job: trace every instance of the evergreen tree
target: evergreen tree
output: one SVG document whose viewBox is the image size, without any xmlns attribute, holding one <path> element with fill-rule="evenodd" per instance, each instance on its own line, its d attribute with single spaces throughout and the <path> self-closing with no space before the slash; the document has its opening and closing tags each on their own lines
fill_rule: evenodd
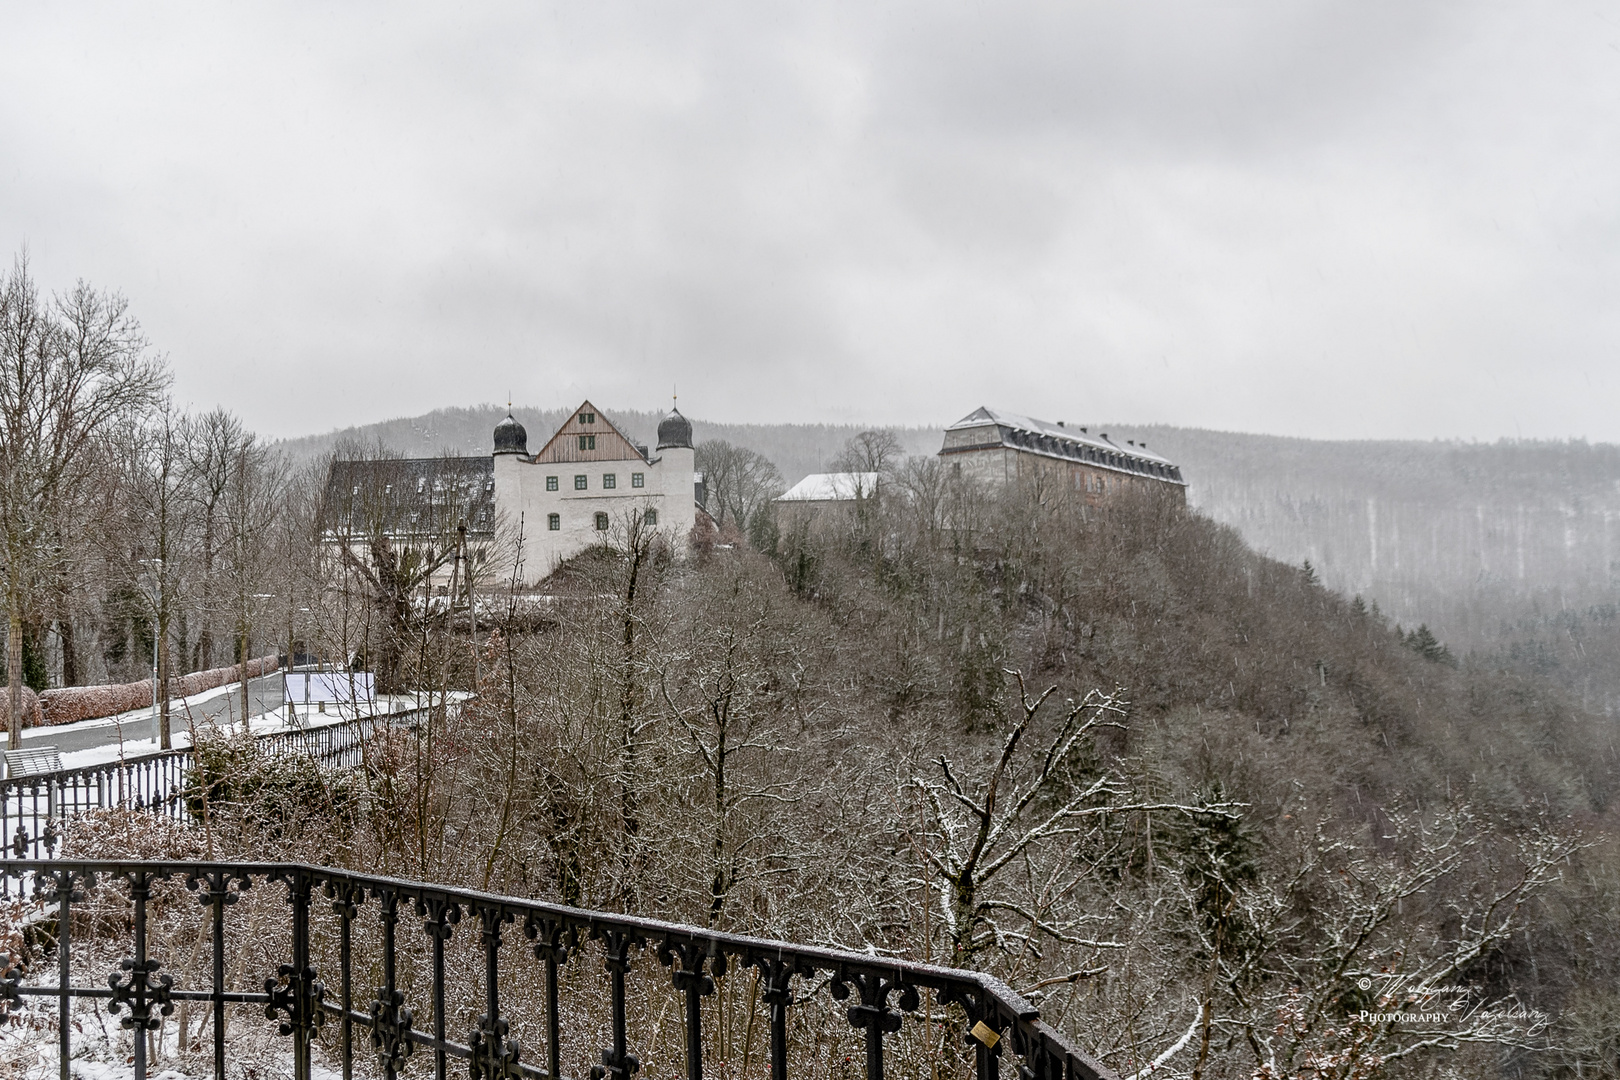
<svg viewBox="0 0 1620 1080">
<path fill-rule="evenodd" d="M 1432 662 L 1455 666 L 1455 661 L 1449 649 L 1436 638 L 1426 625 L 1422 624 L 1418 629 L 1407 634 L 1404 640 L 1406 646 Z"/>
</svg>

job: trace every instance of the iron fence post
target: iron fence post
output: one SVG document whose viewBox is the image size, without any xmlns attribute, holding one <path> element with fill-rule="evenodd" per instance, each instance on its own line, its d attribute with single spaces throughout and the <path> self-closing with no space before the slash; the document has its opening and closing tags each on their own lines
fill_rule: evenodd
<svg viewBox="0 0 1620 1080">
<path fill-rule="evenodd" d="M 611 1076 L 615 1080 L 629 1080 L 640 1068 L 639 1059 L 628 1051 L 625 978 L 630 968 L 630 950 L 643 944 L 642 938 L 635 931 L 598 925 L 592 927 L 591 935 L 604 943 L 604 966 L 611 975 L 611 998 L 612 1046 L 603 1050 L 600 1064 L 591 1068 L 591 1075 L 597 1080 Z"/>
<path fill-rule="evenodd" d="M 352 961 L 352 922 L 365 895 L 364 889 L 349 882 L 329 876 L 324 883 L 323 889 L 340 921 L 340 1004 L 341 1008 L 340 1029 L 340 1042 L 344 1080 L 353 1080 Z"/>
<path fill-rule="evenodd" d="M 424 930 L 433 941 L 433 961 L 432 991 L 434 1020 L 435 1056 L 435 1080 L 446 1080 L 445 1021 L 444 945 L 453 934 L 454 926 L 461 919 L 461 909 L 458 903 L 443 896 L 423 896 L 415 901 L 417 914 L 425 917 Z"/>
<path fill-rule="evenodd" d="M 371 1005 L 371 1040 L 383 1070 L 385 1080 L 394 1080 L 416 1047 L 411 1035 L 413 1017 L 396 985 L 396 944 L 395 937 L 398 914 L 399 894 L 392 887 L 373 888 L 372 895 L 381 902 L 379 916 L 383 937 L 383 983 Z"/>
<path fill-rule="evenodd" d="M 793 1000 L 791 983 L 794 975 L 807 973 L 799 964 L 778 954 L 774 956 L 755 955 L 751 962 L 759 973 L 762 985 L 762 995 L 770 1009 L 770 1080 L 787 1080 L 787 1011 Z"/>
<path fill-rule="evenodd" d="M 577 947 L 577 934 L 560 920 L 541 916 L 531 913 L 525 920 L 524 933 L 534 943 L 533 954 L 545 963 L 547 1051 L 548 1078 L 560 1080 L 560 1028 L 558 968 L 568 960 L 571 947 Z"/>
</svg>

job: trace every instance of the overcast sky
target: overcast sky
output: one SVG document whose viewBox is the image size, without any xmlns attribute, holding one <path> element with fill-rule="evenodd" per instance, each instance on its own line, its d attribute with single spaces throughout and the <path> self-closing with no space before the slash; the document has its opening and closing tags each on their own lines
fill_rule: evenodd
<svg viewBox="0 0 1620 1080">
<path fill-rule="evenodd" d="M 1593 3 L 1276 2 L 632 4 L 595 1 L 562 5 L 8 4 L 0 50 L 0 240 L 28 250 L 41 285 L 59 289 L 78 277 L 122 291 L 173 369 L 182 402 L 231 407 L 262 433 L 286 436 L 486 400 L 657 408 L 677 383 L 684 411 L 712 419 L 938 423 L 985 404 L 1053 419 L 1154 422 L 1324 437 L 1620 436 L 1620 7 Z"/>
</svg>

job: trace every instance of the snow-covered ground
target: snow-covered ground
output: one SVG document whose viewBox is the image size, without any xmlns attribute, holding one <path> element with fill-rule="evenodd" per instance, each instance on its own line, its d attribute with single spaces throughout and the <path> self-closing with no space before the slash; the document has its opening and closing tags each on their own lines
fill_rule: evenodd
<svg viewBox="0 0 1620 1080">
<path fill-rule="evenodd" d="M 142 730 L 150 733 L 149 712 L 85 721 L 61 727 L 78 736 L 98 736 L 102 739 L 75 751 L 62 746 L 62 769 L 93 772 L 21 779 L 0 789 L 0 853 L 38 858 L 52 855 L 56 823 L 92 809 L 114 805 L 174 809 L 173 801 L 187 785 L 191 766 L 189 754 L 163 755 L 153 736 L 131 737 L 132 715 L 143 719 Z M 328 703 L 328 712 L 280 706 L 249 717 L 246 729 L 256 738 L 342 727 L 354 720 L 374 720 L 381 726 L 399 722 L 389 720 L 428 704 L 427 694 L 382 696 L 356 710 L 352 705 Z M 172 749 L 183 752 L 206 730 L 240 734 L 244 725 L 211 718 L 196 719 L 199 710 L 176 708 L 172 714 Z M 364 723 L 343 728 L 316 746 L 327 766 L 340 767 L 361 759 L 355 749 L 370 737 L 372 725 Z M 447 697 L 452 709 L 471 695 L 453 691 Z M 217 695 L 219 690 L 187 700 L 188 706 Z"/>
<path fill-rule="evenodd" d="M 116 716 L 93 719 L 46 729 L 31 729 L 25 745 L 50 745 L 46 732 L 61 734 L 60 743 L 79 744 L 87 734 L 105 741 L 87 748 L 62 751 L 61 758 L 64 770 L 133 758 L 159 751 L 158 738 L 151 733 L 152 711 L 149 707 Z M 385 716 L 417 708 L 419 702 L 426 704 L 425 695 L 380 695 L 375 702 L 361 702 L 358 710 L 348 703 L 329 703 L 324 713 L 297 703 L 290 717 L 287 705 L 271 708 L 249 718 L 248 729 L 255 737 L 289 731 L 307 731 L 340 724 L 354 719 Z M 171 701 L 171 739 L 175 750 L 192 746 L 194 732 L 241 732 L 241 722 L 221 723 L 196 708 L 214 699 L 240 693 L 240 683 Z M 464 699 L 467 694 L 453 691 L 449 696 L 452 703 Z"/>
<path fill-rule="evenodd" d="M 130 1080 L 134 1067 L 133 1033 L 121 1028 L 119 1021 L 126 1014 L 110 1015 L 103 1000 L 77 998 L 72 1002 L 70 1074 L 83 1080 Z M 0 1025 L 0 1076 L 22 1080 L 55 1080 L 59 1075 L 57 998 L 28 996 L 16 1022 Z M 234 1006 L 227 1027 L 227 1075 L 275 1080 L 294 1076 L 290 1039 L 276 1035 L 274 1024 L 264 1019 L 262 1006 Z M 174 1018 L 165 1018 L 162 1029 L 150 1035 L 147 1069 L 148 1080 L 208 1080 L 213 1077 L 212 1033 L 198 1028 L 194 1018 L 190 1052 L 179 1054 L 179 1032 Z M 320 1045 L 312 1047 L 311 1080 L 341 1080 L 341 1064 L 328 1061 Z M 356 1028 L 355 1054 L 361 1058 L 366 1036 L 364 1028 Z"/>
</svg>

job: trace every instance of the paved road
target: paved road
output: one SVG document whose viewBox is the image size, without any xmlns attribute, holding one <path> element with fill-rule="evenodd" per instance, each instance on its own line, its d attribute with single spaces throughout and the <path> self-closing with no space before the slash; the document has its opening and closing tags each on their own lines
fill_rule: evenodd
<svg viewBox="0 0 1620 1080">
<path fill-rule="evenodd" d="M 23 734 L 23 747 L 52 746 L 65 753 L 118 743 L 120 735 L 117 725 L 108 724 L 104 726 L 88 726 L 71 729 L 45 727 L 28 729 Z M 212 697 L 190 708 L 193 719 L 213 718 L 220 724 L 239 720 L 242 712 L 240 686 L 233 685 L 231 693 Z M 283 705 L 283 678 L 280 672 L 249 681 L 249 712 L 253 716 Z M 124 741 L 157 739 L 157 717 L 144 717 L 121 724 Z M 171 730 L 185 730 L 188 712 L 176 700 L 171 706 Z"/>
</svg>

